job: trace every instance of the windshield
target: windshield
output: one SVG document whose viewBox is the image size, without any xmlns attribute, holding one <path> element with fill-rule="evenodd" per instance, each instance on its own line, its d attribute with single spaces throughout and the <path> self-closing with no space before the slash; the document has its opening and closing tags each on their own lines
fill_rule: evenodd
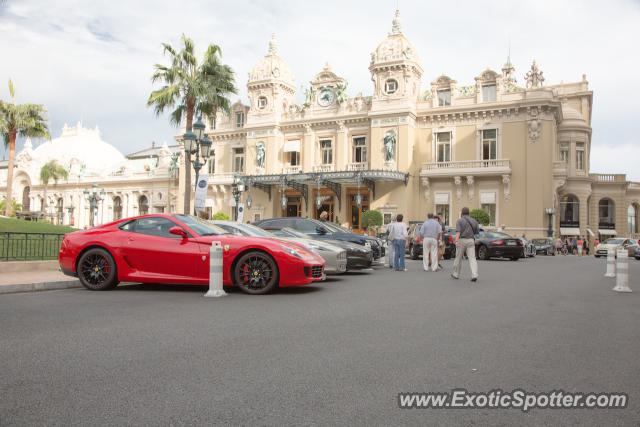
<svg viewBox="0 0 640 427">
<path fill-rule="evenodd" d="M 252 236 L 259 237 L 275 237 L 272 233 L 254 225 L 250 224 L 234 224 L 232 225 Z"/>
<path fill-rule="evenodd" d="M 322 222 L 322 226 L 323 225 L 331 230 L 331 231 L 336 232 L 341 232 L 352 233 L 351 231 L 343 227 L 332 223 L 326 222 Z"/>
<path fill-rule="evenodd" d="M 292 228 L 286 227 L 281 230 L 284 234 L 289 236 L 298 238 L 309 239 L 309 236 Z"/>
<path fill-rule="evenodd" d="M 190 215 L 178 214 L 173 216 L 183 222 L 198 234 L 202 236 L 218 235 L 227 234 L 225 230 L 217 226 L 207 222 L 206 221 Z"/>
<path fill-rule="evenodd" d="M 539 245 L 543 245 L 548 243 L 550 242 L 546 239 L 534 239 L 531 241 L 535 244 Z"/>
<path fill-rule="evenodd" d="M 606 241 L 605 244 L 608 244 L 619 245 L 623 243 L 624 239 L 618 238 L 611 238 Z"/>
</svg>

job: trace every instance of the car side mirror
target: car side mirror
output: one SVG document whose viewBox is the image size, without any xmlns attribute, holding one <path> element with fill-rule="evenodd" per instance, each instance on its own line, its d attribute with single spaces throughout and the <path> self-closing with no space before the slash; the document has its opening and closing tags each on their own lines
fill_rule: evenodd
<svg viewBox="0 0 640 427">
<path fill-rule="evenodd" d="M 316 228 L 316 232 L 319 234 L 323 235 L 327 233 L 327 230 L 323 227 L 317 226 Z"/>
<path fill-rule="evenodd" d="M 169 233 L 175 235 L 179 236 L 183 238 L 186 238 L 187 236 L 186 232 L 180 227 L 176 226 L 169 228 Z"/>
</svg>

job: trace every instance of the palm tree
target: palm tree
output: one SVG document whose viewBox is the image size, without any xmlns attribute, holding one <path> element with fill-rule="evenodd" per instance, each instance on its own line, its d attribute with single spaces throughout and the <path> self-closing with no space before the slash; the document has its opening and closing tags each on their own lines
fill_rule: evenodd
<svg viewBox="0 0 640 427">
<path fill-rule="evenodd" d="M 46 118 L 46 110 L 43 105 L 35 104 L 16 104 L 15 99 L 15 90 L 12 81 L 9 79 L 9 90 L 11 98 L 11 102 L 4 102 L 0 101 L 0 135 L 3 137 L 5 145 L 9 151 L 7 178 L 7 191 L 6 200 L 13 200 L 12 190 L 13 182 L 13 174 L 16 142 L 17 136 L 38 138 L 39 137 L 48 138 L 49 134 Z M 5 203 L 5 216 L 11 216 L 13 203 Z"/>
<path fill-rule="evenodd" d="M 68 171 L 61 165 L 55 160 L 51 160 L 42 166 L 40 172 L 40 180 L 44 187 L 44 194 L 41 212 L 46 213 L 45 210 L 47 198 L 47 190 L 49 182 L 52 178 L 54 181 L 54 185 L 56 185 L 60 179 L 68 179 Z"/>
<path fill-rule="evenodd" d="M 195 54 L 194 42 L 183 34 L 181 38 L 182 48 L 178 51 L 166 42 L 162 44 L 164 53 L 169 55 L 170 65 L 155 64 L 151 82 L 160 82 L 164 85 L 159 89 L 152 91 L 147 102 L 148 107 L 154 106 L 155 115 L 160 115 L 168 108 L 174 109 L 170 114 L 170 122 L 176 126 L 180 125 L 184 119 L 187 131 L 192 129 L 194 115 L 203 114 L 209 117 L 211 121 L 215 123 L 215 116 L 219 111 L 229 113 L 230 109 L 230 100 L 226 97 L 237 92 L 234 82 L 234 73 L 230 67 L 220 62 L 221 51 L 219 46 L 210 43 L 205 53 L 203 60 L 200 64 Z M 191 185 L 191 153 L 185 153 L 185 188 L 184 213 L 190 213 Z"/>
</svg>

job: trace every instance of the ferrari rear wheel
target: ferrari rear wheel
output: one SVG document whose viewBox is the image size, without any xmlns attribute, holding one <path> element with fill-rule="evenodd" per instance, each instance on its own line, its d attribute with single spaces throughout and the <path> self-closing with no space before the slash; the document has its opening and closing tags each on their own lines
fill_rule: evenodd
<svg viewBox="0 0 640 427">
<path fill-rule="evenodd" d="M 116 266 L 112 256 L 106 250 L 99 248 L 95 248 L 89 250 L 82 255 L 78 263 L 77 271 L 80 282 L 88 289 L 93 290 L 107 290 L 115 288 L 118 284 Z"/>
<path fill-rule="evenodd" d="M 236 264 L 234 271 L 234 281 L 243 292 L 250 294 L 266 294 L 276 288 L 278 284 L 279 272 L 276 264 L 272 257 L 265 253 L 260 251 L 253 251 L 245 254 L 241 257 Z"/>
</svg>

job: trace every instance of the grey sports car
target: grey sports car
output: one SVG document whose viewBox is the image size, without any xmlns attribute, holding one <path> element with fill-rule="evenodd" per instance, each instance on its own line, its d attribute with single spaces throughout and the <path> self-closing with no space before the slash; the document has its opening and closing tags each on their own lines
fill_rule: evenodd
<svg viewBox="0 0 640 427">
<path fill-rule="evenodd" d="M 247 236 L 282 239 L 295 242 L 302 245 L 321 256 L 325 261 L 325 265 L 324 272 L 329 275 L 341 274 L 345 272 L 347 268 L 347 253 L 345 249 L 331 244 L 327 242 L 319 241 L 307 238 L 302 238 L 294 236 L 280 235 L 275 234 L 253 225 L 221 220 L 214 220 L 210 222 L 222 228 L 226 231 L 232 234 Z"/>
</svg>

